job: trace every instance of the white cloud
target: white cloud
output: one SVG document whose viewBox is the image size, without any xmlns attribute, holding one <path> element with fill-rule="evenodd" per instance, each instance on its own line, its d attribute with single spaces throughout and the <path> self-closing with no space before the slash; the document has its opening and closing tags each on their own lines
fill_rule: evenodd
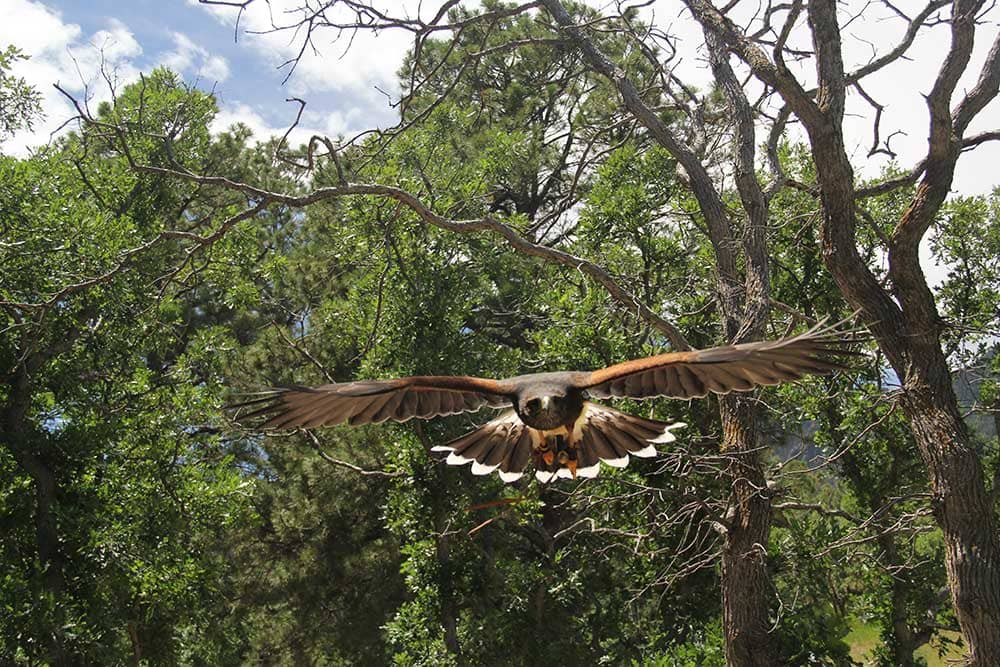
<svg viewBox="0 0 1000 667">
<path fill-rule="evenodd" d="M 363 107 L 352 107 L 345 110 L 323 111 L 304 110 L 298 124 L 288 135 L 288 143 L 293 147 L 297 147 L 309 141 L 312 136 L 343 137 L 349 139 L 361 132 L 370 129 L 366 121 L 370 116 Z M 228 104 L 222 101 L 220 110 L 209 129 L 215 134 L 226 130 L 236 123 L 241 123 L 251 130 L 255 139 L 262 141 L 273 136 L 284 136 L 298 109 L 289 103 L 287 117 L 288 123 L 275 125 L 268 121 L 259 108 L 243 103 Z"/>
<path fill-rule="evenodd" d="M 209 56 L 196 73 L 200 76 L 218 82 L 226 80 L 229 77 L 230 71 L 227 60 L 220 56 Z"/>
<path fill-rule="evenodd" d="M 174 49 L 161 54 L 160 63 L 181 74 L 190 74 L 215 82 L 221 82 L 228 78 L 230 72 L 227 60 L 220 56 L 210 54 L 209 51 L 193 42 L 189 37 L 179 32 L 171 32 L 171 38 L 174 43 Z"/>
<path fill-rule="evenodd" d="M 29 54 L 37 54 L 56 49 L 60 46 L 76 42 L 80 38 L 81 30 L 79 25 L 63 23 L 59 14 L 38 3 L 22 0 L 12 0 L 5 8 L 5 20 L 0 25 L 0 44 L 14 44 Z"/>
<path fill-rule="evenodd" d="M 210 128 L 213 133 L 221 133 L 237 123 L 241 123 L 247 126 L 257 138 L 263 138 L 272 134 L 283 134 L 284 130 L 279 130 L 270 126 L 260 113 L 247 104 L 238 103 L 233 105 L 226 105 L 222 107 L 213 120 Z"/>
<path fill-rule="evenodd" d="M 2 144 L 3 153 L 26 155 L 32 146 L 47 143 L 51 134 L 75 114 L 71 104 L 53 85 L 58 83 L 70 93 L 89 104 L 91 108 L 111 98 L 112 92 L 138 79 L 140 71 L 137 61 L 143 54 L 143 49 L 127 25 L 115 18 L 108 19 L 106 26 L 90 35 L 85 35 L 80 25 L 64 20 L 62 14 L 35 0 L 4 0 L 4 21 L 0 23 L 0 49 L 12 43 L 31 58 L 15 64 L 14 75 L 23 77 L 42 94 L 42 107 L 46 117 L 31 131 L 21 131 Z M 153 61 L 169 66 L 177 72 L 215 83 L 226 80 L 231 72 L 226 58 L 211 53 L 181 33 L 175 32 L 170 34 L 175 48 L 159 55 Z"/>
<path fill-rule="evenodd" d="M 288 126 L 276 126 L 269 123 L 259 111 L 250 105 L 242 103 L 234 104 L 222 104 L 219 112 L 214 119 L 210 127 L 212 133 L 221 133 L 237 123 L 241 123 L 249 128 L 256 139 L 262 141 L 272 136 L 283 136 L 294 118 L 290 118 Z M 324 128 L 312 126 L 310 122 L 302 122 L 289 133 L 288 141 L 291 146 L 297 146 L 308 141 L 312 135 L 324 135 Z"/>
<path fill-rule="evenodd" d="M 348 91 L 374 105 L 385 106 L 385 98 L 375 87 L 388 91 L 397 91 L 396 72 L 412 42 L 410 34 L 404 30 L 390 29 L 375 33 L 370 31 L 340 32 L 331 28 L 319 28 L 313 35 L 313 47 L 304 50 L 289 84 L 290 91 L 296 95 L 328 91 L 341 92 Z M 274 31 L 273 27 L 294 24 L 299 14 L 295 9 L 302 4 L 301 0 L 275 0 L 251 3 L 242 13 L 234 7 L 200 5 L 194 0 L 188 0 L 188 4 L 199 6 L 224 25 L 235 28 L 239 16 L 239 40 L 254 50 L 268 63 L 276 67 L 298 56 L 304 34 L 301 30 Z M 385 3 L 387 14 L 415 13 L 416 2 L 395 0 Z M 338 4 L 326 10 L 326 18 L 331 21 L 352 21 L 353 13 Z"/>
<path fill-rule="evenodd" d="M 97 31 L 88 41 L 107 59 L 113 61 L 137 57 L 142 54 L 142 49 L 131 32 L 126 25 L 117 19 L 111 17 L 108 22 L 111 29 Z"/>
</svg>

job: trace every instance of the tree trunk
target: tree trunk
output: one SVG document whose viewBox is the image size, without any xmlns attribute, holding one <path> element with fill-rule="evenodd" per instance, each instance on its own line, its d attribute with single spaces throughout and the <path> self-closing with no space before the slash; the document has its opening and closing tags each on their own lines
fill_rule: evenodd
<svg viewBox="0 0 1000 667">
<path fill-rule="evenodd" d="M 810 138 L 819 181 L 824 215 L 823 236 L 824 260 L 848 302 L 859 310 L 903 384 L 902 404 L 930 478 L 935 516 L 944 534 L 947 572 L 952 601 L 969 651 L 970 665 L 1000 665 L 1000 541 L 996 520 L 984 482 L 981 462 L 959 413 L 948 367 L 940 342 L 940 317 L 920 266 L 918 245 L 949 191 L 960 150 L 961 123 L 953 124 L 949 112 L 950 96 L 958 77 L 943 75 L 969 58 L 976 14 L 982 2 L 954 3 L 951 50 L 928 100 L 931 113 L 929 150 L 924 176 L 913 200 L 894 230 L 888 252 L 893 294 L 882 288 L 857 251 L 854 176 L 844 145 L 842 129 L 845 83 L 836 4 L 833 0 L 816 0 L 809 5 L 809 18 L 820 67 L 821 91 L 813 108 L 802 99 L 795 101 Z"/>
<path fill-rule="evenodd" d="M 934 514 L 944 534 L 947 573 L 952 602 L 964 637 L 968 646 L 970 665 L 1000 665 L 1000 538 L 990 496 L 986 490 L 979 454 L 971 447 L 969 435 L 957 409 L 957 403 L 949 381 L 943 387 L 940 368 L 936 380 L 926 381 L 925 368 L 918 368 L 904 383 L 903 403 L 917 444 L 931 477 L 932 503 Z M 945 364 L 942 356 L 937 365 Z M 944 378 L 951 378 L 944 369 Z"/>
<path fill-rule="evenodd" d="M 891 581 L 890 599 L 891 603 L 891 624 L 892 640 L 890 648 L 892 652 L 890 657 L 898 667 L 913 667 L 914 663 L 913 656 L 914 651 L 918 648 L 917 639 L 908 622 L 906 610 L 909 591 L 906 583 L 894 576 Z M 899 556 L 893 534 L 881 534 L 878 539 L 878 544 L 883 553 L 883 558 L 887 564 L 899 564 Z"/>
<path fill-rule="evenodd" d="M 960 416 L 947 365 L 937 332 L 928 330 L 929 325 L 907 324 L 907 318 L 894 307 L 882 307 L 889 296 L 869 279 L 867 271 L 853 270 L 854 261 L 844 262 L 843 257 L 857 254 L 846 251 L 837 238 L 830 235 L 825 240 L 825 257 L 828 267 L 851 305 L 860 309 L 891 365 L 903 382 L 902 405 L 930 479 L 934 515 L 944 534 L 947 573 L 952 602 L 969 651 L 970 665 L 1000 665 L 1000 539 L 990 497 L 986 490 L 980 457 L 972 446 L 966 427 Z M 826 233 L 834 227 L 835 211 L 827 209 Z"/>
<path fill-rule="evenodd" d="M 770 628 L 770 609 L 773 591 L 767 565 L 767 548 L 771 518 L 771 504 L 758 454 L 759 445 L 752 397 L 728 395 L 720 398 L 723 432 L 723 453 L 731 459 L 732 494 L 728 516 L 726 537 L 722 557 L 722 574 L 721 578 L 724 634 L 727 665 L 734 667 L 764 667 L 778 664 Z"/>
<path fill-rule="evenodd" d="M 58 491 L 55 475 L 46 463 L 34 450 L 31 435 L 26 421 L 31 398 L 31 391 L 27 371 L 22 363 L 7 386 L 9 392 L 0 423 L 0 441 L 6 444 L 21 469 L 32 478 L 35 489 L 35 527 L 37 560 L 40 568 L 42 590 L 47 598 L 51 612 L 47 620 L 50 624 L 47 634 L 48 659 L 54 666 L 73 664 L 65 650 L 63 593 L 65 585 L 55 509 L 57 503 Z"/>
</svg>

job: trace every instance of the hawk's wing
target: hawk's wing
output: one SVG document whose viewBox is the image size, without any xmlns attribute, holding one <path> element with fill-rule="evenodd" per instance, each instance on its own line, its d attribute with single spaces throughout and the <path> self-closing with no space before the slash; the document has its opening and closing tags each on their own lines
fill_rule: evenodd
<svg viewBox="0 0 1000 667">
<path fill-rule="evenodd" d="M 688 399 L 702 397 L 709 392 L 723 394 L 733 391 L 747 391 L 761 385 L 772 385 L 800 378 L 809 373 L 821 373 L 847 368 L 837 357 L 858 353 L 846 348 L 854 340 L 831 328 L 822 329 L 817 327 L 805 333 L 776 341 L 753 342 L 707 349 L 669 353 L 622 363 L 583 375 L 575 384 L 597 398 L 626 397 L 639 399 L 660 396 Z"/>
<path fill-rule="evenodd" d="M 576 442 L 576 470 L 556 461 L 546 469 L 536 470 L 536 478 L 544 484 L 555 478 L 597 477 L 600 468 L 599 461 L 616 468 L 623 468 L 627 466 L 631 457 L 649 458 L 657 455 L 656 445 L 673 442 L 677 437 L 670 431 L 687 426 L 682 422 L 671 423 L 634 416 L 604 405 L 586 401 L 583 410 L 574 427 L 574 438 Z"/>
<path fill-rule="evenodd" d="M 530 460 L 535 447 L 540 441 L 541 435 L 524 425 L 514 411 L 510 410 L 475 430 L 445 444 L 432 447 L 432 451 L 443 452 L 450 452 L 446 460 L 449 465 L 461 465 L 472 463 L 472 474 L 477 475 L 486 475 L 496 470 L 504 482 L 511 482 L 519 479 Z"/>
<path fill-rule="evenodd" d="M 239 418 L 267 417 L 263 428 L 309 428 L 346 423 L 354 426 L 391 420 L 400 422 L 415 418 L 427 418 L 479 410 L 484 406 L 503 407 L 511 404 L 512 394 L 507 386 L 495 380 L 461 376 L 418 376 L 387 380 L 328 384 L 316 387 L 292 387 L 276 389 L 259 398 L 235 407 L 253 407 L 253 411 Z"/>
</svg>

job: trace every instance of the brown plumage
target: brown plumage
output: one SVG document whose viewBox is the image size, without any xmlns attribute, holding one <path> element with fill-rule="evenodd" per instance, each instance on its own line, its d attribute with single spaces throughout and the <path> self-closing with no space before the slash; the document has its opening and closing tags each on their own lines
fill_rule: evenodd
<svg viewBox="0 0 1000 667">
<path fill-rule="evenodd" d="M 266 417 L 263 428 L 310 428 L 346 423 L 355 425 L 441 416 L 479 410 L 483 407 L 513 407 L 469 434 L 432 449 L 450 452 L 446 463 L 457 465 L 471 462 L 474 475 L 497 471 L 504 482 L 518 479 L 532 460 L 539 480 L 548 481 L 555 477 L 597 476 L 598 461 L 623 468 L 631 456 L 654 456 L 656 443 L 673 441 L 672 429 L 683 426 L 633 416 L 584 399 L 619 397 L 642 399 L 657 397 L 688 399 L 703 397 L 710 392 L 722 394 L 799 379 L 808 373 L 825 373 L 846 367 L 839 359 L 851 354 L 850 340 L 832 328 L 815 328 L 805 333 L 776 341 L 757 342 L 664 354 L 626 362 L 591 372 L 576 371 L 532 374 L 503 380 L 458 376 L 417 376 L 391 380 L 365 381 L 278 389 L 241 406 L 253 406 L 253 411 L 241 418 Z"/>
</svg>

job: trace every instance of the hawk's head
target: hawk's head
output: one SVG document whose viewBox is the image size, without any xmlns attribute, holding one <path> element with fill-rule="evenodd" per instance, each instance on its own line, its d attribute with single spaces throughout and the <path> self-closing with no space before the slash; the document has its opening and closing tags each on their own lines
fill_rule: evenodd
<svg viewBox="0 0 1000 667">
<path fill-rule="evenodd" d="M 581 413 L 583 402 L 582 392 L 565 387 L 538 387 L 536 391 L 529 391 L 520 396 L 515 408 L 522 421 L 530 427 L 541 430 L 549 430 L 566 426 L 571 427 Z"/>
</svg>

